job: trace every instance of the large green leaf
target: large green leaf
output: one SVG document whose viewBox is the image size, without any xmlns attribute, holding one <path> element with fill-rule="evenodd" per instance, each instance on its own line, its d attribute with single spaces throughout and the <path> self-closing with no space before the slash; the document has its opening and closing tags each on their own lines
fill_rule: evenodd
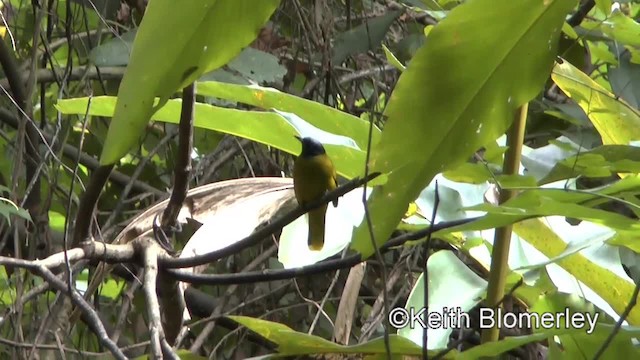
<svg viewBox="0 0 640 360">
<path fill-rule="evenodd" d="M 602 138 L 603 145 L 610 145 L 615 144 L 628 145 L 631 141 L 640 140 L 640 113 L 621 99 L 617 99 L 614 95 L 594 81 L 587 75 L 566 61 L 556 64 L 553 70 L 552 78 L 559 87 L 565 93 L 580 106 L 587 115 Z"/>
<path fill-rule="evenodd" d="M 631 296 L 634 286 L 628 279 L 623 278 L 608 268 L 602 266 L 589 259 L 585 255 L 578 253 L 565 257 L 561 256 L 568 246 L 565 242 L 539 219 L 533 219 L 514 224 L 514 231 L 539 251 L 549 258 L 555 258 L 555 264 L 561 267 L 595 292 L 603 299 L 619 314 L 624 310 Z M 634 307 L 627 320 L 632 324 L 638 324 L 640 320 L 640 309 Z"/>
<path fill-rule="evenodd" d="M 384 343 L 381 339 L 377 339 L 364 343 L 352 346 L 346 346 L 334 343 L 314 335 L 298 332 L 283 324 L 244 316 L 229 316 L 229 318 L 250 329 L 278 345 L 278 351 L 280 355 L 299 355 L 308 354 L 339 353 L 352 354 L 356 353 L 377 354 L 384 354 L 386 351 Z M 405 338 L 395 335 L 389 335 L 390 350 L 392 354 L 409 355 L 417 356 L 421 355 L 422 349 Z"/>
<path fill-rule="evenodd" d="M 119 160 L 138 139 L 155 110 L 165 104 L 173 93 L 195 80 L 204 73 L 220 67 L 229 61 L 254 39 L 260 29 L 279 4 L 280 0 L 266 0 L 257 2 L 250 0 L 222 0 L 199 2 L 186 2 L 176 6 L 175 1 L 163 0 L 156 0 L 149 3 L 135 39 L 130 60 L 118 93 L 118 101 L 100 160 L 102 164 L 111 164 Z M 160 102 L 154 106 L 154 100 L 156 96 L 160 97 Z"/>
<path fill-rule="evenodd" d="M 402 75 L 389 101 L 385 114 L 388 118 L 381 141 L 374 150 L 371 164 L 374 171 L 391 172 L 387 184 L 374 190 L 369 207 L 371 223 L 376 246 L 381 246 L 398 224 L 408 205 L 438 172 L 460 164 L 477 149 L 502 134 L 512 122 L 516 108 L 532 99 L 540 90 L 549 73 L 557 49 L 558 37 L 566 15 L 577 2 L 573 0 L 530 0 L 522 1 L 500 0 L 475 0 L 458 6 L 430 32 L 427 42 L 418 52 Z M 374 252 L 367 224 L 363 222 L 356 231 L 353 248 L 367 257 Z"/>
<path fill-rule="evenodd" d="M 271 146 L 292 154 L 298 154 L 300 150 L 300 142 L 294 138 L 297 133 L 289 120 L 275 112 L 253 111 L 247 111 L 223 108 L 196 102 L 194 126 L 238 136 Z M 89 105 L 89 98 L 78 98 L 57 101 L 56 108 L 62 113 L 112 117 L 116 106 L 116 97 L 102 96 L 92 98 Z M 348 178 L 359 176 L 366 157 L 366 152 L 352 147 L 326 144 L 325 147 L 339 174 Z M 151 117 L 155 120 L 174 123 L 179 123 L 181 107 L 181 100 L 170 100 Z"/>
<path fill-rule="evenodd" d="M 275 89 L 257 86 L 247 86 L 209 81 L 198 83 L 196 91 L 199 95 L 208 96 L 239 102 L 267 109 L 273 108 L 283 111 L 294 113 L 304 119 L 311 124 L 328 132 L 349 137 L 355 140 L 360 149 L 367 149 L 369 126 L 368 122 L 349 114 L 322 104 L 279 91 Z M 375 125 L 372 134 L 372 143 L 378 142 L 380 136 L 380 131 Z M 364 163 L 358 164 L 359 168 L 364 168 Z"/>
</svg>

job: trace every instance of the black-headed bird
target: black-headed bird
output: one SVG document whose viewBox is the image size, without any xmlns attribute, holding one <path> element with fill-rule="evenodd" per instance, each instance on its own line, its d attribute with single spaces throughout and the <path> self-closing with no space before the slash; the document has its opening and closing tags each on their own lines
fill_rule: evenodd
<svg viewBox="0 0 640 360">
<path fill-rule="evenodd" d="M 294 188 L 295 195 L 298 202 L 303 208 L 307 204 L 322 197 L 325 193 L 334 189 L 337 187 L 337 178 L 335 169 L 332 161 L 327 155 L 323 145 L 315 139 L 308 137 L 302 138 L 295 136 L 302 144 L 302 149 L 301 153 L 295 161 L 293 170 Z M 308 245 L 310 250 L 318 251 L 322 249 L 324 244 L 325 224 L 325 218 L 327 207 L 327 203 L 308 212 L 309 233 L 308 234 Z M 335 208 L 337 205 L 337 199 L 332 202 Z"/>
</svg>

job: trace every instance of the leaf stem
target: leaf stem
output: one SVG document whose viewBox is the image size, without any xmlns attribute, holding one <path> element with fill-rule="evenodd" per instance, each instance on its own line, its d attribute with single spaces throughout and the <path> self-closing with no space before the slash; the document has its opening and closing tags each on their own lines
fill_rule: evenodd
<svg viewBox="0 0 640 360">
<path fill-rule="evenodd" d="M 495 229 L 495 234 L 493 248 L 486 303 L 488 307 L 493 307 L 495 311 L 500 306 L 499 302 L 504 296 L 505 279 L 509 269 L 508 264 L 509 249 L 512 231 L 512 224 Z M 528 102 L 517 109 L 515 119 L 507 134 L 507 149 L 504 160 L 503 167 L 503 173 L 506 175 L 517 175 L 521 158 L 521 153 L 524 137 L 528 107 Z M 499 329 L 496 325 L 491 328 L 483 329 L 481 336 L 482 343 L 497 341 L 499 337 Z M 515 196 L 516 191 L 508 189 L 500 189 L 499 199 L 500 205 Z M 493 324 L 497 324 L 496 320 Z"/>
</svg>

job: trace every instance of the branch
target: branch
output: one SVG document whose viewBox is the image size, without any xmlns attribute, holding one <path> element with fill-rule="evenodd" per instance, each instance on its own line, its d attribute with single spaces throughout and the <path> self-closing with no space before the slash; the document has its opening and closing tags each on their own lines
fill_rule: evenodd
<svg viewBox="0 0 640 360">
<path fill-rule="evenodd" d="M 100 194 L 109 177 L 109 175 L 115 164 L 100 166 L 92 175 L 86 190 L 82 196 L 79 205 L 77 215 L 75 220 L 75 224 L 71 247 L 75 247 L 82 242 L 89 239 L 91 222 L 96 205 Z"/>
<path fill-rule="evenodd" d="M 109 263 L 122 263 L 134 261 L 136 254 L 132 243 L 121 245 L 117 245 L 94 241 L 85 241 L 78 247 L 68 250 L 66 255 L 69 263 L 85 260 L 96 261 L 103 261 Z M 38 260 L 26 260 L 10 257 L 0 256 L 0 265 L 23 268 L 33 270 L 37 270 L 42 267 L 49 269 L 54 269 L 59 267 L 65 265 L 65 252 L 61 251 L 44 259 Z"/>
<path fill-rule="evenodd" d="M 195 84 L 193 83 L 183 89 L 181 113 L 179 127 L 179 136 L 178 155 L 174 170 L 174 184 L 172 192 L 166 208 L 162 214 L 161 223 L 162 230 L 167 234 L 174 227 L 176 220 L 186 196 L 189 185 L 189 176 L 191 172 L 191 156 L 193 140 L 193 124 L 195 97 Z M 172 252 L 173 248 L 166 238 L 161 237 L 156 239 L 166 250 Z"/>
<path fill-rule="evenodd" d="M 73 68 L 67 77 L 67 81 L 75 81 L 84 79 L 97 80 L 121 80 L 124 75 L 126 67 L 101 67 L 92 66 L 88 67 Z M 56 81 L 56 74 L 63 69 L 59 69 L 53 70 L 45 68 L 36 70 L 36 83 L 48 83 Z M 10 81 L 9 77 L 0 79 L 0 86 L 6 87 L 9 85 Z"/>
<path fill-rule="evenodd" d="M 241 284 L 289 279 L 297 277 L 313 275 L 335 270 L 353 267 L 364 260 L 359 253 L 344 258 L 332 259 L 314 264 L 296 268 L 279 270 L 267 270 L 251 272 L 231 274 L 195 274 L 173 269 L 166 269 L 170 276 L 177 280 L 197 285 L 220 285 Z M 407 241 L 420 239 L 432 233 L 445 229 L 450 228 L 472 222 L 481 218 L 480 217 L 472 218 L 451 221 L 441 222 L 425 229 L 411 233 L 401 235 L 386 242 L 380 249 L 381 253 L 388 251 L 393 247 L 401 245 Z"/>
<path fill-rule="evenodd" d="M 158 257 L 160 250 L 156 243 L 148 240 L 142 241 L 137 245 L 143 248 L 141 250 L 143 256 L 144 274 L 144 282 L 143 287 L 147 305 L 147 310 L 149 321 L 149 326 L 151 349 L 154 358 L 158 359 L 162 359 L 164 355 L 170 358 L 178 358 L 167 343 L 162 325 L 160 311 L 160 306 L 157 295 L 156 287 L 158 275 Z"/>
<path fill-rule="evenodd" d="M 307 212 L 330 202 L 342 196 L 376 177 L 381 173 L 374 173 L 362 179 L 357 178 L 327 193 L 321 198 L 308 204 L 306 208 L 298 206 L 293 210 L 264 227 L 241 240 L 231 245 L 221 249 L 200 255 L 186 258 L 162 258 L 158 260 L 162 268 L 187 268 L 206 264 L 236 253 L 245 248 L 255 244 L 279 230 Z"/>
<path fill-rule="evenodd" d="M 385 65 L 383 66 L 379 66 L 361 70 L 352 72 L 342 76 L 338 79 L 338 83 L 341 84 L 347 83 L 356 80 L 379 74 L 380 73 L 396 71 L 398 70 L 392 65 Z"/>
<path fill-rule="evenodd" d="M 16 102 L 23 111 L 26 103 L 26 89 L 18 67 L 12 54 L 11 51 L 4 40 L 0 39 L 0 64 L 4 72 L 7 77 L 4 84 L 0 82 L 3 87 L 6 87 L 5 84 L 9 86 Z"/>
<path fill-rule="evenodd" d="M 595 5 L 595 0 L 587 0 L 581 4 L 577 11 L 566 21 L 571 27 L 575 27 L 581 24 L 581 23 L 587 15 Z"/>
</svg>

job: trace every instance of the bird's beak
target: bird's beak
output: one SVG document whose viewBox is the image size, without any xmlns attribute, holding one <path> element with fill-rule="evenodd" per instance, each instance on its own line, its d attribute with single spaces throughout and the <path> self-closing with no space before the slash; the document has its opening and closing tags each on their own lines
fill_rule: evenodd
<svg viewBox="0 0 640 360">
<path fill-rule="evenodd" d="M 295 138 L 301 142 L 302 142 L 302 138 L 300 136 L 296 135 L 294 135 Z"/>
</svg>

